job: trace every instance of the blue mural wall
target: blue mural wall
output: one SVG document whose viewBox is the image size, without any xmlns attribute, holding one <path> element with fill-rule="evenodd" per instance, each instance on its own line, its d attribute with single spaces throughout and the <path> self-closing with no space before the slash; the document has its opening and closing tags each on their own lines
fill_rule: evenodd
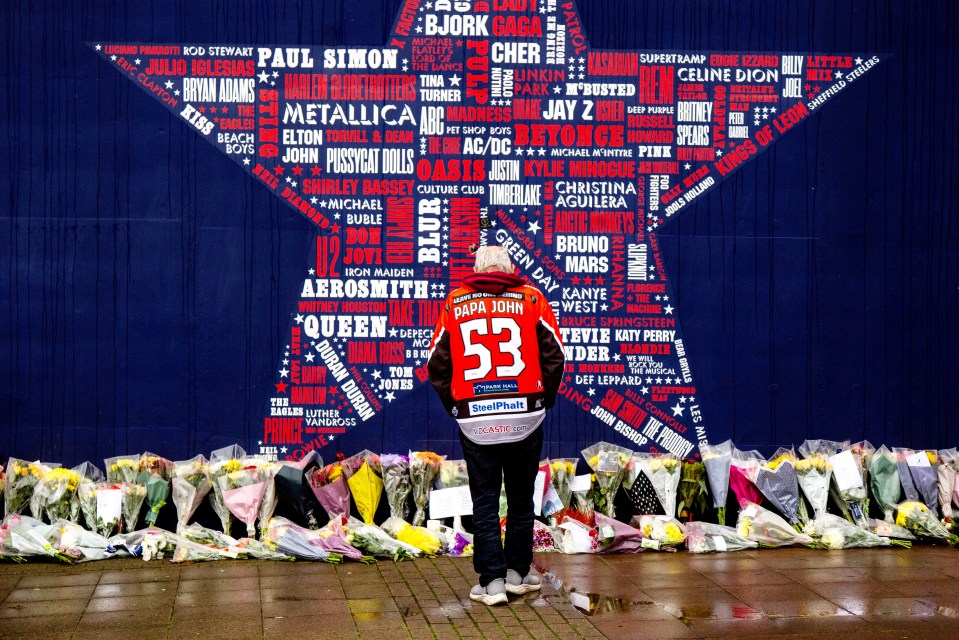
<svg viewBox="0 0 959 640">
<path fill-rule="evenodd" d="M 0 458 L 13 455 L 72 463 L 146 449 L 179 459 L 238 441 L 251 449 L 263 436 L 263 417 L 277 384 L 277 367 L 290 335 L 291 313 L 302 293 L 306 257 L 315 251 L 317 228 L 204 141 L 176 115 L 117 73 L 85 42 L 194 43 L 382 46 L 393 28 L 400 2 L 246 2 L 12 3 L 4 6 L 6 99 L 0 102 L 7 134 L 0 139 L 0 218 Z M 771 449 L 812 436 L 918 447 L 954 446 L 958 435 L 952 408 L 959 389 L 955 320 L 959 298 L 959 217 L 956 205 L 956 44 L 957 8 L 951 4 L 880 2 L 582 1 L 578 11 L 592 49 L 707 51 L 876 53 L 884 62 L 716 187 L 699 197 L 657 234 L 710 441 L 733 438 L 741 448 Z M 428 386 L 419 385 L 320 451 L 432 449 L 457 456 L 455 427 Z M 565 399 L 547 417 L 547 455 L 572 454 L 598 439 L 619 441 L 617 433 Z"/>
</svg>

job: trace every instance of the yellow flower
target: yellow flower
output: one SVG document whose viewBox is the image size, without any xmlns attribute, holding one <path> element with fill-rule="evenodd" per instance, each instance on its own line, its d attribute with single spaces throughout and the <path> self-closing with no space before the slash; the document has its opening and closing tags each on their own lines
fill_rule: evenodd
<svg viewBox="0 0 959 640">
<path fill-rule="evenodd" d="M 928 510 L 925 504 L 915 501 L 910 501 L 899 504 L 896 520 L 896 524 L 903 527 L 907 527 L 910 515 L 915 512 L 927 512 Z"/>
<path fill-rule="evenodd" d="M 771 461 L 766 464 L 767 468 L 774 470 L 778 468 L 782 464 L 788 461 L 793 461 L 793 457 L 789 454 L 783 454 Z"/>
<path fill-rule="evenodd" d="M 931 450 L 926 450 L 925 453 L 930 462 L 931 465 L 936 466 L 938 462 L 938 452 Z"/>
<path fill-rule="evenodd" d="M 231 459 L 223 466 L 223 470 L 227 473 L 232 473 L 239 470 L 243 468 L 242 464 L 239 460 L 235 459 Z"/>
<path fill-rule="evenodd" d="M 684 541 L 683 534 L 677 525 L 673 523 L 668 523 L 665 528 L 667 539 L 667 544 L 678 544 Z"/>
</svg>

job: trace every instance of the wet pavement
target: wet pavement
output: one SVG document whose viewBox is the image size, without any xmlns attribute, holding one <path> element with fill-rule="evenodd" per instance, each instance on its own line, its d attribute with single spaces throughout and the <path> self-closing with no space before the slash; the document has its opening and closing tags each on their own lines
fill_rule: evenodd
<svg viewBox="0 0 959 640">
<path fill-rule="evenodd" d="M 185 566 L 128 559 L 69 566 L 49 563 L 0 564 L 0 638 L 57 640 L 71 638 L 204 638 L 210 640 L 252 638 L 457 638 L 723 638 L 762 637 L 827 640 L 834 638 L 950 638 L 959 633 L 959 549 L 923 545 L 917 548 L 834 551 L 787 549 L 712 555 L 653 553 L 614 556 L 537 554 L 535 562 L 545 578 L 542 593 L 512 598 L 509 606 L 491 608 L 470 601 L 467 594 L 475 579 L 469 559 L 441 558 L 371 565 L 229 561 Z"/>
</svg>

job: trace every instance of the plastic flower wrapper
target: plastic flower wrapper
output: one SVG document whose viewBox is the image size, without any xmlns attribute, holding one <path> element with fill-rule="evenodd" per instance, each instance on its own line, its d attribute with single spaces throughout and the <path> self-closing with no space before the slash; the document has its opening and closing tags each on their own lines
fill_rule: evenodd
<svg viewBox="0 0 959 640">
<path fill-rule="evenodd" d="M 817 451 L 806 457 L 796 460 L 795 467 L 798 485 L 813 508 L 813 518 L 825 512 L 828 504 L 829 490 L 832 468 L 825 455 Z"/>
<path fill-rule="evenodd" d="M 31 462 L 11 457 L 8 462 L 4 479 L 4 502 L 6 515 L 18 514 L 23 513 L 34 493 L 34 489 L 42 477 L 50 468 L 38 462 Z"/>
<path fill-rule="evenodd" d="M 89 510 L 91 497 L 95 500 L 95 490 L 97 484 L 105 481 L 105 477 L 102 471 L 92 463 L 85 461 L 71 470 L 78 475 L 78 485 L 71 502 L 69 520 L 77 524 L 86 523 L 87 529 L 92 531 L 96 529 L 95 518 L 95 501 L 93 503 L 93 509 L 88 516 L 87 510 Z M 84 499 L 88 500 L 85 508 Z"/>
<path fill-rule="evenodd" d="M 706 522 L 694 521 L 686 524 L 686 547 L 692 553 L 733 552 L 758 548 L 758 543 L 739 535 L 735 528 Z"/>
<path fill-rule="evenodd" d="M 258 513 L 258 519 L 260 523 L 261 530 L 264 531 L 269 521 L 273 516 L 280 500 L 277 491 L 275 481 L 275 477 L 283 465 L 277 462 L 257 460 L 255 463 L 259 470 L 262 478 L 266 485 Z"/>
<path fill-rule="evenodd" d="M 408 516 L 408 499 L 412 489 L 410 474 L 410 461 L 408 456 L 397 454 L 385 454 L 380 457 L 383 474 L 384 487 L 390 509 L 391 516 L 406 520 Z"/>
<path fill-rule="evenodd" d="M 636 454 L 627 462 L 623 480 L 623 489 L 633 505 L 636 514 L 664 514 L 660 500 L 649 476 L 643 472 L 643 456 L 647 457 L 651 454 Z"/>
<path fill-rule="evenodd" d="M 850 446 L 839 453 L 832 455 L 828 458 L 833 470 L 831 486 L 831 493 L 849 521 L 860 526 L 865 526 L 867 518 L 866 500 L 867 494 L 864 476 L 865 472 L 862 461 L 864 456 L 855 453 Z"/>
<path fill-rule="evenodd" d="M 351 516 L 347 522 L 347 541 L 353 546 L 359 549 L 364 553 L 374 557 L 391 559 L 395 561 L 407 560 L 423 555 L 422 550 L 393 538 L 379 527 L 367 524 Z"/>
<path fill-rule="evenodd" d="M 743 508 L 748 504 L 760 504 L 762 500 L 762 494 L 754 482 L 754 478 L 758 475 L 758 470 L 766 461 L 758 451 L 742 451 L 738 449 L 733 449 L 729 479 L 730 486 L 741 508 Z"/>
<path fill-rule="evenodd" d="M 716 445 L 711 445 L 706 443 L 700 444 L 700 450 L 708 481 L 711 494 L 713 498 L 713 507 L 717 509 L 719 524 L 725 524 L 726 505 L 730 483 L 730 470 L 732 455 L 735 447 L 731 439 Z"/>
<path fill-rule="evenodd" d="M 368 524 L 372 524 L 376 512 L 380 503 L 384 486 L 379 456 L 368 450 L 364 450 L 342 461 L 344 475 L 346 476 L 349 489 L 361 518 Z M 346 513 L 341 515 L 350 515 Z"/>
<path fill-rule="evenodd" d="M 119 528 L 122 515 L 123 493 L 121 485 L 115 485 L 100 483 L 94 488 L 92 497 L 85 495 L 84 498 L 92 501 L 93 515 L 95 519 L 94 528 L 100 535 L 108 537 L 114 534 Z M 85 492 L 89 487 L 84 487 Z"/>
<path fill-rule="evenodd" d="M 599 542 L 597 530 L 577 520 L 567 519 L 557 527 L 563 534 L 557 548 L 564 554 L 599 553 Z"/>
<path fill-rule="evenodd" d="M 414 502 L 416 509 L 412 523 L 417 526 L 423 525 L 426 519 L 426 511 L 429 500 L 429 494 L 433 486 L 434 481 L 440 470 L 445 456 L 440 456 L 432 452 L 414 452 L 409 452 L 411 484 L 412 483 Z"/>
<path fill-rule="evenodd" d="M 142 508 L 147 496 L 147 490 L 144 484 L 133 482 L 125 482 L 120 485 L 122 493 L 121 510 L 121 521 L 124 532 L 129 533 L 135 530 L 137 525 Z"/>
<path fill-rule="evenodd" d="M 44 473 L 39 482 L 35 487 L 33 496 L 31 500 L 38 502 L 38 507 L 34 512 L 37 518 L 41 512 L 46 514 L 48 521 L 52 523 L 61 519 L 68 520 L 71 514 L 71 506 L 74 502 L 79 483 L 79 476 L 74 470 L 63 468 L 55 468 Z"/>
<path fill-rule="evenodd" d="M 671 454 L 665 454 L 654 456 L 650 454 L 635 453 L 629 462 L 638 462 L 642 472 L 650 481 L 662 508 L 663 514 L 672 516 L 676 511 L 677 494 L 681 476 L 681 462 L 677 457 Z"/>
<path fill-rule="evenodd" d="M 124 456 L 118 456 L 105 459 L 105 468 L 108 482 L 112 484 L 131 483 L 135 481 L 140 472 L 139 465 L 140 455 L 126 455 Z"/>
<path fill-rule="evenodd" d="M 706 495 L 708 491 L 706 484 L 706 469 L 704 463 L 700 461 L 690 459 L 682 461 L 681 476 L 678 491 L 680 501 L 677 507 L 676 516 L 681 519 L 685 518 L 688 522 L 693 520 L 694 511 L 702 515 L 706 508 Z"/>
<path fill-rule="evenodd" d="M 952 505 L 954 492 L 956 491 L 957 463 L 957 448 L 943 449 L 938 451 L 939 459 L 939 465 L 937 469 L 938 483 L 938 500 L 943 517 L 948 520 L 953 519 L 953 510 Z"/>
<path fill-rule="evenodd" d="M 140 553 L 143 561 L 160 560 L 168 560 L 173 558 L 178 545 L 184 542 L 189 543 L 173 533 L 153 527 L 150 527 L 143 531 L 143 535 L 140 541 Z"/>
<path fill-rule="evenodd" d="M 347 533 L 350 543 L 374 557 L 392 558 L 395 562 L 423 556 L 425 551 L 417 547 L 394 538 L 379 526 L 367 524 L 358 519 L 351 516 L 347 522 Z"/>
<path fill-rule="evenodd" d="M 870 483 L 872 492 L 877 504 L 883 512 L 886 522 L 894 522 L 893 514 L 895 507 L 901 500 L 902 492 L 896 455 L 884 445 L 875 452 L 870 461 Z"/>
<path fill-rule="evenodd" d="M 247 557 L 259 560 L 294 561 L 294 557 L 275 551 L 271 547 L 267 542 L 258 540 L 251 538 L 242 538 L 237 541 L 236 546 L 228 550 L 231 552 L 235 552 L 237 556 L 243 558 Z"/>
<path fill-rule="evenodd" d="M 75 562 L 83 562 L 109 559 L 116 556 L 116 550 L 106 537 L 87 530 L 75 523 L 65 520 L 59 520 L 55 524 L 59 532 L 56 548 Z"/>
<path fill-rule="evenodd" d="M 319 527 L 316 515 L 319 507 L 317 500 L 306 480 L 306 472 L 313 470 L 318 470 L 323 462 L 314 451 L 311 451 L 309 455 L 298 463 L 287 463 L 281 464 L 274 478 L 274 482 L 278 498 L 301 518 L 300 524 L 304 524 L 311 529 L 315 529 Z M 261 528 L 268 525 L 269 519 L 265 520 L 261 519 Z"/>
<path fill-rule="evenodd" d="M 145 516 L 145 522 L 148 526 L 155 525 L 160 509 L 166 504 L 169 497 L 170 487 L 169 481 L 164 477 L 157 475 L 150 471 L 145 470 L 140 473 L 137 479 L 137 483 L 143 485 L 146 490 L 146 498 L 147 512 Z"/>
<path fill-rule="evenodd" d="M 268 525 L 266 536 L 263 541 L 273 550 L 288 556 L 304 560 L 321 561 L 335 564 L 343 562 L 343 557 L 336 553 L 330 553 L 320 546 L 312 543 L 316 538 L 316 532 L 299 526 L 282 517 L 273 517 Z"/>
<path fill-rule="evenodd" d="M 171 479 L 174 463 L 169 460 L 158 455 L 149 452 L 145 452 L 139 456 L 138 465 L 139 472 L 146 472 L 153 476 L 162 478 L 169 481 Z"/>
<path fill-rule="evenodd" d="M 593 526 L 595 511 L 593 502 L 592 479 L 591 475 L 576 476 L 571 484 L 571 495 L 570 506 L 555 516 L 557 522 L 561 522 L 565 519 L 572 519 L 580 522 L 589 527 Z"/>
<path fill-rule="evenodd" d="M 763 495 L 779 510 L 794 527 L 798 527 L 802 514 L 805 518 L 805 509 L 801 502 L 797 473 L 795 468 L 796 460 L 792 449 L 780 448 L 767 462 L 758 468 L 754 482 Z"/>
<path fill-rule="evenodd" d="M 205 456 L 201 454 L 189 460 L 174 462 L 171 472 L 172 497 L 177 513 L 177 530 L 186 526 L 205 496 L 212 490 L 212 483 L 209 464 Z"/>
<path fill-rule="evenodd" d="M 311 541 L 312 544 L 319 546 L 329 552 L 341 554 L 346 559 L 367 563 L 375 562 L 373 556 L 365 555 L 357 548 L 351 545 L 347 540 L 347 534 L 343 527 L 343 522 L 346 518 L 341 516 L 331 520 L 327 525 L 317 531 Z"/>
<path fill-rule="evenodd" d="M 906 501 L 897 506 L 896 524 L 909 530 L 919 537 L 934 538 L 942 539 L 955 547 L 959 542 L 959 535 L 951 534 L 929 509 L 926 505 L 918 501 Z"/>
<path fill-rule="evenodd" d="M 907 529 L 892 522 L 870 518 L 867 522 L 867 529 L 880 536 L 890 538 L 913 541 L 917 539 L 915 535 Z"/>
<path fill-rule="evenodd" d="M 805 524 L 803 532 L 815 539 L 815 548 L 834 550 L 852 548 L 866 548 L 886 546 L 898 546 L 907 548 L 911 547 L 911 543 L 880 536 L 870 531 L 857 526 L 838 516 L 828 513 L 824 513 Z"/>
<path fill-rule="evenodd" d="M 534 520 L 533 527 L 533 552 L 550 552 L 557 551 L 554 534 L 549 527 L 538 520 Z"/>
<path fill-rule="evenodd" d="M 254 524 L 258 516 L 260 507 L 266 490 L 267 484 L 259 467 L 254 464 L 250 464 L 240 469 L 219 476 L 217 480 L 222 498 L 224 504 L 234 516 L 247 526 L 247 534 L 251 537 L 255 536 L 256 530 Z"/>
<path fill-rule="evenodd" d="M 639 530 L 627 524 L 604 515 L 598 512 L 595 519 L 596 523 L 596 529 L 597 552 L 602 553 L 637 553 L 644 550 L 644 536 Z"/>
<path fill-rule="evenodd" d="M 645 544 L 645 548 L 667 551 L 675 551 L 676 547 L 685 541 L 685 531 L 683 526 L 677 519 L 667 515 L 639 515 L 633 517 L 630 523 L 642 533 L 643 537 L 650 541 Z"/>
<path fill-rule="evenodd" d="M 441 464 L 440 471 L 434 483 L 434 488 L 439 489 L 450 488 L 462 486 L 468 486 L 469 480 L 467 468 L 465 460 L 450 460 L 444 459 Z"/>
<path fill-rule="evenodd" d="M 810 546 L 814 544 L 813 539 L 804 533 L 798 532 L 792 527 L 780 516 L 754 503 L 746 503 L 740 511 L 737 522 L 737 533 L 741 536 L 758 543 L 765 547 L 778 547 L 799 544 Z"/>
<path fill-rule="evenodd" d="M 32 517 L 16 514 L 10 514 L 2 521 L 3 539 L 0 554 L 17 558 L 23 558 L 31 556 L 52 557 L 67 563 L 73 562 L 71 557 L 60 551 L 49 539 L 54 531 L 53 525 L 47 525 Z"/>
<path fill-rule="evenodd" d="M 934 515 L 938 513 L 938 452 L 934 450 L 919 450 L 913 455 L 907 458 L 907 465 L 920 498 Z"/>
<path fill-rule="evenodd" d="M 442 542 L 438 536 L 424 527 L 412 525 L 398 518 L 391 517 L 383 523 L 382 528 L 387 534 L 400 541 L 413 546 L 430 555 L 436 555 L 442 549 Z"/>
<path fill-rule="evenodd" d="M 215 512 L 220 519 L 223 533 L 230 534 L 233 517 L 223 500 L 221 487 L 219 483 L 220 477 L 244 468 L 245 451 L 238 445 L 231 445 L 211 452 L 210 460 L 210 474 L 213 491 L 208 494 L 212 506 Z"/>
<path fill-rule="evenodd" d="M 549 464 L 550 468 L 550 481 L 560 500 L 564 508 L 569 508 L 572 497 L 572 481 L 576 474 L 577 459 L 573 458 L 560 458 L 558 459 L 552 459 Z"/>
<path fill-rule="evenodd" d="M 213 547 L 206 546 L 192 541 L 182 537 L 178 537 L 176 544 L 170 558 L 171 562 L 175 563 L 215 561 L 226 559 L 235 559 L 239 557 L 236 553 Z"/>
<path fill-rule="evenodd" d="M 918 491 L 913 481 L 912 476 L 909 470 L 907 459 L 916 453 L 914 450 L 908 448 L 896 447 L 892 449 L 895 455 L 904 497 L 906 501 L 917 501 L 921 499 Z"/>
<path fill-rule="evenodd" d="M 594 473 L 593 496 L 593 505 L 595 510 L 611 517 L 615 517 L 614 499 L 622 482 L 627 464 L 632 454 L 632 450 L 605 442 L 599 442 L 581 451 L 582 455 Z"/>
<path fill-rule="evenodd" d="M 452 556 L 456 556 L 471 557 L 473 553 L 473 537 L 471 534 L 446 526 L 437 520 L 428 520 L 426 528 L 436 534 L 441 540 L 443 553 Z"/>
<path fill-rule="evenodd" d="M 208 547 L 214 547 L 225 550 L 236 549 L 239 544 L 238 540 L 224 533 L 204 527 L 196 523 L 179 528 L 177 534 L 183 538 Z"/>
<path fill-rule="evenodd" d="M 340 462 L 335 462 L 321 468 L 315 467 L 306 471 L 305 477 L 316 498 L 331 519 L 341 516 L 350 515 L 350 494 L 342 466 Z"/>
</svg>

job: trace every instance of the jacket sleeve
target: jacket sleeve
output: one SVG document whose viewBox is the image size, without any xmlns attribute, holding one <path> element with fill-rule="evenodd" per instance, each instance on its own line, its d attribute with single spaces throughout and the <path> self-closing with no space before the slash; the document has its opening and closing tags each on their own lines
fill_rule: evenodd
<svg viewBox="0 0 959 640">
<path fill-rule="evenodd" d="M 427 365 L 427 369 L 430 381 L 448 413 L 452 411 L 454 403 L 451 391 L 451 386 L 453 374 L 453 364 L 450 343 L 450 335 L 446 328 L 447 316 L 445 307 L 439 320 L 432 339 Z"/>
<path fill-rule="evenodd" d="M 540 319 L 537 324 L 537 335 L 540 357 L 540 366 L 542 374 L 545 394 L 544 402 L 547 408 L 551 408 L 554 404 L 564 372 L 565 358 L 561 337 L 553 310 L 546 301 L 541 299 L 540 306 Z"/>
</svg>

